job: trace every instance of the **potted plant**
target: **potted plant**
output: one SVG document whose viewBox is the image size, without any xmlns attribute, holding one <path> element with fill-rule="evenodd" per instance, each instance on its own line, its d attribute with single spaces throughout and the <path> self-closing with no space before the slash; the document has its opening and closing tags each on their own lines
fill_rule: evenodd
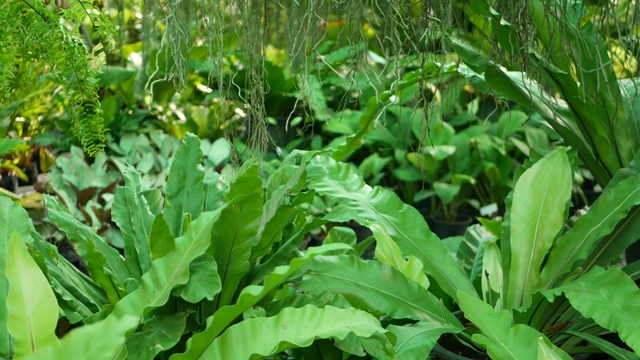
<svg viewBox="0 0 640 360">
<path fill-rule="evenodd" d="M 353 249 L 336 234 L 329 233 L 331 243 L 299 252 L 304 234 L 328 221 L 314 216 L 306 205 L 314 195 L 306 190 L 306 167 L 313 155 L 293 154 L 264 179 L 258 165 L 247 163 L 229 178 L 206 172 L 202 165 L 201 144 L 195 135 L 187 134 L 176 152 L 167 180 L 165 196 L 143 185 L 140 173 L 131 167 L 124 168 L 125 185 L 117 187 L 112 204 L 112 219 L 120 228 L 124 241 L 122 253 L 112 247 L 92 228 L 79 221 L 55 197 L 45 196 L 49 218 L 71 242 L 87 271 L 85 275 L 62 257 L 54 246 L 41 237 L 22 208 L 6 197 L 0 196 L 0 233 L 2 265 L 0 304 L 6 311 L 0 311 L 0 356 L 8 358 L 119 358 L 152 359 L 159 356 L 180 359 L 203 357 L 243 359 L 272 356 L 297 347 L 306 347 L 319 339 L 333 339 L 342 351 L 353 353 L 365 350 L 379 358 L 392 358 L 394 351 L 389 333 L 375 316 L 350 306 L 340 297 L 314 298 L 296 291 L 285 284 L 313 258 L 323 254 L 351 253 Z M 248 346 L 234 346 L 256 331 L 264 335 Z"/>
<path fill-rule="evenodd" d="M 568 354 L 602 352 L 615 356 L 632 356 L 628 349 L 602 335 L 614 332 L 633 351 L 640 352 L 635 325 L 630 319 L 640 318 L 639 309 L 632 301 L 640 292 L 636 284 L 638 263 L 622 269 L 615 266 L 619 253 L 636 238 L 637 232 L 619 233 L 618 229 L 640 208 L 640 168 L 634 162 L 629 170 L 619 172 L 590 210 L 567 229 L 566 225 L 572 184 L 572 171 L 565 149 L 560 148 L 548 154 L 520 174 L 510 199 L 504 223 L 491 229 L 497 233 L 485 240 L 483 255 L 475 259 L 478 268 L 472 278 L 462 272 L 442 243 L 425 229 L 416 210 L 401 203 L 397 197 L 382 189 L 361 187 L 362 182 L 339 163 L 309 168 L 312 186 L 318 193 L 342 200 L 326 218 L 336 222 L 353 219 L 370 227 L 377 242 L 376 259 L 425 287 L 422 269 L 435 281 L 429 289 L 447 303 L 448 298 L 458 305 L 471 326 L 463 327 L 446 317 L 432 317 L 434 331 L 421 340 L 434 342 L 443 333 L 454 333 L 465 342 L 487 350 L 489 356 L 496 359 L 529 358 L 537 353 L 569 359 Z M 344 295 L 354 305 L 371 312 L 385 314 L 390 319 L 414 319 L 401 330 L 416 334 L 424 318 L 401 314 L 402 309 L 412 309 L 410 294 L 381 301 L 383 291 L 368 284 L 389 282 L 344 256 L 330 258 L 317 258 L 309 267 L 309 275 L 298 283 L 301 288 L 313 294 L 327 292 Z M 343 287 L 327 280 L 337 275 L 345 282 Z M 396 307 L 394 315 L 389 315 L 390 307 Z"/>
</svg>

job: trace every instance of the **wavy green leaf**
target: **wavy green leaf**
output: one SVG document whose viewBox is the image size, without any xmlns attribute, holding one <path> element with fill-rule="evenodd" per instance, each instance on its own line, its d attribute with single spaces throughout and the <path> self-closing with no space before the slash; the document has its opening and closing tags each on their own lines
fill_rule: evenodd
<svg viewBox="0 0 640 360">
<path fill-rule="evenodd" d="M 34 240 L 33 245 L 32 255 L 45 274 L 52 288 L 57 295 L 58 305 L 69 321 L 73 324 L 81 321 L 103 309 L 109 301 L 104 292 L 95 282 L 67 260 L 59 253 L 56 246 L 45 241 L 35 230 L 32 234 Z"/>
<path fill-rule="evenodd" d="M 510 267 L 507 275 L 506 308 L 513 308 L 527 307 L 530 303 L 532 294 L 538 289 L 539 285 L 540 268 L 547 252 L 552 245 L 555 237 L 564 226 L 566 203 L 570 199 L 572 186 L 571 167 L 566 152 L 563 148 L 559 148 L 544 157 L 521 175 L 514 188 L 512 204 L 510 210 L 510 234 L 509 238 L 510 252 Z"/>
<path fill-rule="evenodd" d="M 173 237 L 177 237 L 183 234 L 184 230 L 184 214 L 189 213 L 193 219 L 197 218 L 203 209 L 204 201 L 204 170 L 201 164 L 203 154 L 200 147 L 200 139 L 195 135 L 187 132 L 177 150 L 171 166 L 167 180 L 166 191 L 166 202 L 163 214 Z"/>
<path fill-rule="evenodd" d="M 138 280 L 142 274 L 148 271 L 150 265 L 149 246 L 149 240 L 154 217 L 146 200 L 142 193 L 143 189 L 140 174 L 128 165 L 123 171 L 123 175 L 125 179 L 125 187 L 120 186 L 116 189 L 114 201 L 112 207 L 112 220 L 117 224 L 121 231 L 125 244 L 124 248 L 126 264 L 130 274 Z"/>
<path fill-rule="evenodd" d="M 74 244 L 75 249 L 87 267 L 92 279 L 104 289 L 110 301 L 117 302 L 125 293 L 125 284 L 130 277 L 127 269 L 124 260 L 116 249 L 108 245 L 104 239 L 96 234 L 94 230 L 87 226 L 81 223 L 70 214 L 66 208 L 62 206 L 56 198 L 46 195 L 44 195 L 49 216 L 54 223 L 66 234 L 68 239 Z"/>
<path fill-rule="evenodd" d="M 350 308 L 342 309 L 330 306 L 319 308 L 309 305 L 299 308 L 285 308 L 277 316 L 248 319 L 232 326 L 216 339 L 202 356 L 206 358 L 217 359 L 249 359 L 259 357 L 265 357 L 277 354 L 287 349 L 310 346 L 315 339 L 326 339 L 330 338 L 343 339 L 350 334 L 366 338 L 373 336 L 377 333 L 387 333 L 385 329 L 381 327 L 379 321 L 369 313 Z M 254 339 L 250 343 L 246 343 L 247 338 Z M 245 346 L 237 346 L 244 342 Z"/>
<path fill-rule="evenodd" d="M 222 287 L 220 278 L 214 257 L 208 254 L 205 254 L 192 261 L 189 267 L 190 276 L 188 282 L 184 285 L 174 290 L 174 293 L 191 303 L 195 304 L 205 299 L 213 301 L 215 296 L 219 293 Z"/>
<path fill-rule="evenodd" d="M 54 333 L 58 319 L 58 307 L 55 295 L 43 273 L 28 252 L 27 247 L 19 233 L 14 230 L 9 239 L 8 244 L 5 274 L 8 284 L 8 291 L 6 297 L 6 304 L 8 312 L 7 321 L 7 329 L 14 341 L 14 356 L 19 357 L 26 356 L 38 350 L 54 344 L 58 340 Z"/>
<path fill-rule="evenodd" d="M 151 228 L 151 232 L 149 238 L 149 248 L 151 261 L 161 258 L 175 250 L 175 240 L 172 236 L 166 221 L 162 214 L 158 214 L 154 219 Z"/>
<path fill-rule="evenodd" d="M 607 270 L 600 267 L 595 267 L 585 274 L 569 284 L 554 290 L 563 292 L 573 307 L 586 317 L 591 318 L 602 327 L 617 332 L 621 339 L 637 353 L 640 353 L 640 310 L 639 302 L 640 296 L 640 289 L 624 272 L 617 267 L 613 266 Z"/>
<path fill-rule="evenodd" d="M 135 327 L 138 322 L 135 316 L 127 316 L 120 318 L 108 318 L 102 321 L 92 324 L 84 325 L 71 331 L 64 337 L 53 345 L 45 348 L 34 353 L 30 356 L 23 358 L 23 360 L 40 360 L 44 359 L 51 360 L 85 359 L 98 360 L 113 360 L 117 355 L 124 344 L 126 339 L 125 334 Z"/>
<path fill-rule="evenodd" d="M 285 227 L 293 221 L 300 211 L 289 205 L 284 204 L 285 199 L 293 194 L 299 193 L 305 185 L 306 179 L 305 167 L 307 160 L 304 158 L 301 165 L 283 165 L 271 175 L 267 181 L 266 187 L 267 193 L 258 233 L 259 243 L 254 246 L 252 252 L 251 260 L 254 261 L 260 257 L 269 254 L 273 244 L 280 241 Z"/>
<path fill-rule="evenodd" d="M 316 296 L 320 295 L 326 292 L 343 295 L 351 304 L 360 309 L 365 309 L 375 314 L 383 314 L 396 319 L 428 320 L 434 323 L 462 328 L 461 324 L 444 306 L 441 301 L 416 282 L 410 280 L 401 273 L 390 266 L 376 261 L 363 261 L 354 256 L 340 255 L 318 257 L 311 261 L 306 268 L 308 271 L 297 285 L 304 291 Z"/>
<path fill-rule="evenodd" d="M 220 309 L 207 319 L 205 330 L 192 336 L 187 343 L 187 347 L 184 353 L 180 354 L 176 354 L 171 357 L 172 360 L 190 360 L 203 358 L 203 355 L 212 344 L 213 341 L 231 324 L 247 310 L 278 288 L 285 281 L 293 274 L 315 257 L 328 252 L 349 249 L 351 248 L 344 244 L 330 244 L 308 249 L 302 258 L 293 259 L 289 265 L 277 267 L 263 279 L 263 286 L 253 285 L 245 287 L 239 295 L 235 304 L 226 306 Z"/>
<path fill-rule="evenodd" d="M 325 218 L 332 221 L 343 222 L 354 220 L 370 228 L 376 237 L 384 236 L 383 231 L 397 243 L 405 254 L 413 255 L 422 262 L 426 270 L 450 296 L 457 299 L 457 289 L 477 297 L 475 289 L 442 242 L 429 229 L 422 215 L 414 208 L 405 204 L 393 192 L 377 187 L 370 187 L 346 164 L 338 163 L 331 158 L 317 156 L 307 168 L 310 180 L 309 187 L 320 194 L 339 201 L 339 205 L 334 208 Z"/>
<path fill-rule="evenodd" d="M 213 254 L 218 265 L 218 270 L 222 284 L 222 288 L 217 300 L 216 309 L 231 303 L 243 277 L 250 271 L 251 248 L 258 231 L 264 202 L 264 196 L 263 185 L 258 166 L 252 166 L 242 170 L 230 185 L 229 192 L 224 195 L 225 203 L 230 204 L 221 213 L 220 219 L 211 230 Z"/>
<path fill-rule="evenodd" d="M 442 334 L 447 333 L 457 333 L 461 329 L 453 326 L 442 326 L 442 324 L 425 321 L 421 321 L 412 325 L 402 326 L 390 325 L 385 328 L 396 336 L 396 340 L 395 349 L 399 359 L 405 360 L 423 360 L 428 358 L 431 351 Z"/>
<path fill-rule="evenodd" d="M 152 262 L 150 270 L 142 276 L 140 286 L 114 305 L 113 313 L 108 316 L 117 317 L 123 317 L 127 315 L 133 315 L 140 318 L 153 308 L 163 305 L 168 299 L 172 289 L 187 282 L 189 278 L 189 267 L 192 261 L 205 253 L 211 243 L 211 228 L 220 215 L 222 207 L 215 211 L 204 213 L 191 223 L 186 233 L 175 240 L 176 249 L 165 256 Z"/>
<path fill-rule="evenodd" d="M 463 293 L 459 293 L 459 305 L 466 318 L 476 326 L 481 332 L 472 336 L 473 341 L 484 346 L 492 359 L 509 360 L 526 360 L 540 358 L 539 347 L 539 341 L 544 342 L 546 352 L 548 347 L 556 357 L 566 360 L 572 360 L 569 355 L 555 346 L 542 334 L 529 326 L 522 324 L 513 325 L 513 315 L 506 310 L 497 312 L 487 303 Z"/>
<path fill-rule="evenodd" d="M 144 322 L 140 331 L 135 333 L 127 340 L 126 345 L 127 353 L 129 358 L 139 360 L 147 359 L 151 360 L 162 351 L 169 349 L 176 345 L 179 341 L 185 329 L 187 316 L 187 313 L 178 313 L 174 314 L 167 314 L 157 315 Z"/>
<path fill-rule="evenodd" d="M 629 216 L 629 210 L 640 203 L 640 177 L 630 177 L 623 180 L 611 188 L 607 187 L 585 215 L 578 219 L 570 230 L 557 239 L 546 263 L 541 273 L 541 287 L 545 288 L 553 285 L 565 274 L 573 270 L 579 260 L 587 258 L 592 252 L 598 241 L 613 232 L 619 222 Z"/>
<path fill-rule="evenodd" d="M 398 245 L 394 242 L 384 228 L 380 228 L 376 233 L 376 237 L 375 258 L 381 262 L 389 265 L 402 273 L 407 279 L 412 280 L 428 290 L 430 285 L 428 278 L 424 272 L 424 266 L 418 259 L 411 255 L 405 260 Z M 333 227 L 329 234 L 336 229 Z"/>
</svg>

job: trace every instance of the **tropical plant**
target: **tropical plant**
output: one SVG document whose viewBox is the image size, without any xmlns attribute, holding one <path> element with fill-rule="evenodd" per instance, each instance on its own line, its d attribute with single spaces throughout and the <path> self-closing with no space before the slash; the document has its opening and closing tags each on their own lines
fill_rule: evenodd
<svg viewBox="0 0 640 360">
<path fill-rule="evenodd" d="M 620 232 L 640 202 L 640 178 L 636 162 L 628 171 L 620 171 L 593 206 L 568 229 L 565 224 L 571 193 L 572 171 L 565 149 L 560 148 L 548 154 L 520 174 L 509 200 L 504 223 L 486 223 L 494 235 L 484 232 L 483 252 L 462 273 L 444 245 L 431 233 L 415 210 L 403 204 L 393 194 L 379 188 L 367 188 L 346 165 L 335 163 L 309 168 L 312 186 L 318 193 L 341 200 L 325 218 L 335 221 L 355 220 L 370 227 L 376 240 L 376 258 L 398 270 L 414 282 L 423 283 L 420 264 L 441 290 L 435 292 L 446 300 L 447 295 L 457 303 L 473 327 L 431 333 L 425 343 L 434 343 L 442 332 L 452 332 L 477 349 L 484 349 L 494 359 L 523 359 L 552 352 L 559 358 L 570 358 L 566 353 L 603 352 L 618 358 L 634 357 L 631 352 L 602 336 L 614 331 L 633 352 L 640 353 L 635 325 L 628 320 L 639 316 L 634 300 L 640 290 L 634 283 L 637 278 L 638 263 L 622 270 L 615 265 L 621 251 L 634 241 L 638 231 Z M 373 313 L 389 315 L 387 303 L 377 299 L 383 291 L 370 284 L 390 282 L 384 277 L 371 278 L 375 272 L 342 255 L 329 259 L 319 258 L 311 262 L 308 274 L 298 283 L 301 288 L 317 295 L 323 292 L 343 295 L 355 306 Z M 411 295 L 397 296 L 393 309 L 404 309 L 403 299 L 411 299 Z M 479 283 L 480 294 L 476 293 L 473 283 Z M 420 331 L 409 326 L 405 331 Z"/>
<path fill-rule="evenodd" d="M 264 182 L 257 166 L 246 163 L 229 181 L 215 172 L 205 172 L 201 165 L 202 153 L 198 138 L 188 133 L 176 153 L 167 181 L 165 197 L 159 190 L 144 187 L 139 173 L 131 167 L 124 169 L 125 185 L 117 188 L 112 205 L 112 219 L 120 227 L 124 240 L 123 256 L 92 229 L 75 219 L 56 198 L 45 196 L 49 217 L 71 241 L 87 270 L 87 276 L 71 265 L 35 231 L 24 211 L 5 197 L 0 198 L 0 224 L 3 255 L 3 304 L 9 311 L 2 311 L 2 356 L 21 358 L 60 358 L 92 356 L 98 358 L 154 358 L 158 356 L 176 358 L 245 358 L 274 355 L 291 348 L 309 346 L 315 339 L 336 338 L 344 351 L 355 351 L 359 348 L 382 357 L 392 356 L 393 350 L 388 333 L 373 315 L 354 309 L 340 297 L 315 298 L 302 296 L 283 284 L 317 255 L 352 251 L 349 245 L 338 241 L 299 253 L 303 235 L 326 221 L 311 216 L 304 204 L 312 193 L 302 191 L 306 182 L 305 166 L 312 154 L 287 160 Z M 234 346 L 239 340 L 255 332 L 262 334 L 259 340 L 246 347 Z M 40 285 L 26 287 L 26 274 Z M 34 316 L 45 308 L 49 316 Z M 53 334 L 56 326 L 59 330 L 60 340 Z M 24 300 L 38 298 L 38 304 Z M 68 331 L 69 324 L 79 328 Z"/>
</svg>

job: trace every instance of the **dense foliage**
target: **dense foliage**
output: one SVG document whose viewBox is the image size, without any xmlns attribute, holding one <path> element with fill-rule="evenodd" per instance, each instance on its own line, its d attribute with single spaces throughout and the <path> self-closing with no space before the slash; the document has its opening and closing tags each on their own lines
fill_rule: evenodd
<svg viewBox="0 0 640 360">
<path fill-rule="evenodd" d="M 475 359 L 570 359 L 575 356 L 637 359 L 640 355 L 639 308 L 640 254 L 632 250 L 640 235 L 640 112 L 637 99 L 638 7 L 635 1 L 511 0 L 432 1 L 383 0 L 227 1 L 194 0 L 164 1 L 11 0 L 0 5 L 0 357 L 20 359 L 257 359 L 421 359 L 463 355 Z"/>
</svg>

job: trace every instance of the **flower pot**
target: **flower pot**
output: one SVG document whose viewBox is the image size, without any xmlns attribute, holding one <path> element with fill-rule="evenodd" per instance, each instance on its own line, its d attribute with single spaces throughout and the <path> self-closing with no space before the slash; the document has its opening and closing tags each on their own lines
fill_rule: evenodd
<svg viewBox="0 0 640 360">
<path fill-rule="evenodd" d="M 457 216 L 455 221 L 447 221 L 439 219 L 437 216 L 430 215 L 424 216 L 427 222 L 431 231 L 441 239 L 454 236 L 460 236 L 465 234 L 467 228 L 474 222 L 474 218 L 471 215 L 460 213 Z"/>
</svg>

